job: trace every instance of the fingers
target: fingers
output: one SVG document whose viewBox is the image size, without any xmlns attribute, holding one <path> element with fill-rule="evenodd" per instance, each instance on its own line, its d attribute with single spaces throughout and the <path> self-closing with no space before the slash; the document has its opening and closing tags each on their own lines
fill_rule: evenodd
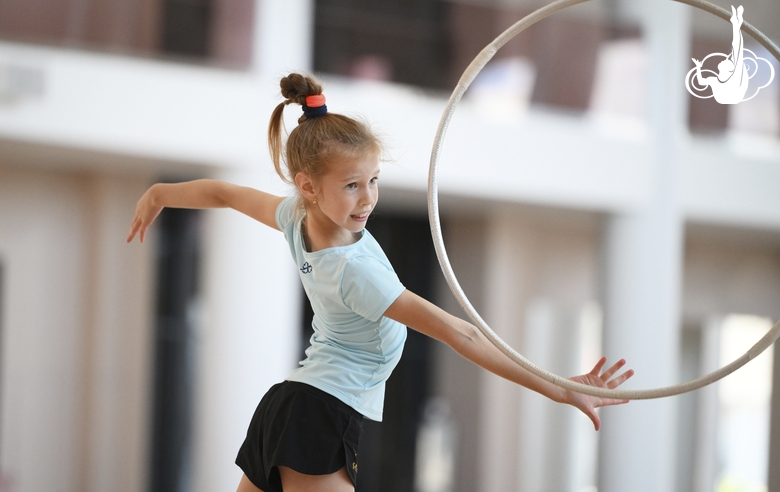
<svg viewBox="0 0 780 492">
<path fill-rule="evenodd" d="M 621 359 L 608 369 L 601 374 L 600 377 L 603 381 L 607 381 L 622 367 L 626 364 L 625 359 Z M 602 358 L 605 360 L 606 362 L 606 358 Z"/>
<path fill-rule="evenodd" d="M 615 375 L 626 363 L 625 359 L 621 359 L 607 369 L 602 373 L 601 371 L 606 363 L 607 357 L 602 357 L 596 364 L 591 372 L 586 375 L 570 378 L 574 381 L 592 386 L 613 389 L 619 386 L 634 375 L 634 371 L 630 369 L 616 377 Z M 601 421 L 595 409 L 598 407 L 624 404 L 630 401 L 626 399 L 594 398 L 582 395 L 576 398 L 577 392 L 571 392 L 570 395 L 574 395 L 568 402 L 578 408 L 589 417 L 593 424 L 596 431 L 600 429 L 601 425 Z"/>
<path fill-rule="evenodd" d="M 625 359 L 621 359 L 612 366 L 602 373 L 601 370 L 607 361 L 607 357 L 602 357 L 597 363 L 589 374 L 599 377 L 605 383 L 610 380 L 619 369 L 623 367 L 626 363 Z M 634 371 L 629 371 L 632 376 Z M 625 378 L 626 380 L 630 375 Z M 622 378 L 625 374 L 621 376 Z"/>
<path fill-rule="evenodd" d="M 595 431 L 599 431 L 601 423 L 600 419 L 595 410 L 596 409 L 591 409 L 586 415 L 590 418 L 594 425 Z"/>
<path fill-rule="evenodd" d="M 605 399 L 598 405 L 599 407 L 608 406 L 620 405 L 624 404 L 629 403 L 629 400 L 606 399 Z"/>
<path fill-rule="evenodd" d="M 618 376 L 613 378 L 613 377 L 626 363 L 625 359 L 621 359 L 614 364 L 602 373 L 601 370 L 607 361 L 606 357 L 602 357 L 594 367 L 590 374 L 599 378 L 603 383 L 606 388 L 613 389 L 621 385 L 635 374 L 634 370 L 630 369 Z"/>
<path fill-rule="evenodd" d="M 138 230 L 138 226 L 135 220 L 133 223 L 131 223 L 131 225 L 126 242 L 129 243 L 132 241 L 136 234 Z"/>
<path fill-rule="evenodd" d="M 606 357 L 602 357 L 596 364 L 591 371 L 590 374 L 597 376 L 599 376 L 601 371 L 607 360 L 607 358 Z"/>
<path fill-rule="evenodd" d="M 624 382 L 634 375 L 634 370 L 630 369 L 625 372 L 619 376 L 607 382 L 607 386 L 609 389 L 613 389 L 619 386 Z"/>
<path fill-rule="evenodd" d="M 126 242 L 130 243 L 137 234 L 141 243 L 143 243 L 145 238 L 147 229 L 150 227 L 156 218 L 162 212 L 163 207 L 154 204 L 149 191 L 147 191 L 138 202 L 135 211 Z"/>
<path fill-rule="evenodd" d="M 139 235 L 139 239 L 141 243 L 143 243 L 147 227 L 143 225 L 143 222 L 139 218 L 135 218 L 132 223 L 126 242 L 130 243 L 138 233 Z"/>
</svg>

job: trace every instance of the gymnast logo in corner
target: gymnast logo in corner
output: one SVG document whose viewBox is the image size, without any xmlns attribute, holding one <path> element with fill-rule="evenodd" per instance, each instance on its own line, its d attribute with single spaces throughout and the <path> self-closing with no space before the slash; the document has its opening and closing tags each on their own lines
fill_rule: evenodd
<svg viewBox="0 0 780 492">
<path fill-rule="evenodd" d="M 308 262 L 305 262 L 300 269 L 300 270 L 303 274 L 307 274 L 312 272 L 313 268 Z"/>
<path fill-rule="evenodd" d="M 695 97 L 704 99 L 712 97 L 720 104 L 736 104 L 753 98 L 762 89 L 766 87 L 774 80 L 774 68 L 771 62 L 754 54 L 751 50 L 745 48 L 741 30 L 744 9 L 741 5 L 736 9 L 732 6 L 732 15 L 730 19 L 732 26 L 732 52 L 728 55 L 721 53 L 712 53 L 700 61 L 694 58 L 695 67 L 687 73 L 685 81 L 687 90 Z M 751 79 L 761 70 L 765 63 L 769 70 L 769 79 L 762 86 L 757 86 L 757 82 L 753 82 L 754 92 L 748 94 Z M 709 58 L 722 59 L 717 65 L 718 71 L 717 75 L 713 70 L 701 68 Z M 707 93 L 708 88 L 712 90 L 710 95 L 701 95 L 697 93 Z M 706 77 L 702 74 L 712 74 Z"/>
</svg>

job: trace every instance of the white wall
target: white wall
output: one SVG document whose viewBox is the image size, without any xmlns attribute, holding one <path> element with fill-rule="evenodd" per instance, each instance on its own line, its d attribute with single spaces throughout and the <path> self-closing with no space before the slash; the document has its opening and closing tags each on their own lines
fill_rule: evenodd
<svg viewBox="0 0 780 492">
<path fill-rule="evenodd" d="M 82 148 L 100 152 L 219 168 L 251 168 L 272 175 L 265 145 L 266 124 L 273 108 L 280 100 L 277 78 L 290 66 L 277 68 L 275 72 L 241 72 L 1 42 L 0 64 L 24 65 L 41 71 L 44 82 L 43 96 L 0 105 L 0 137 L 40 145 Z M 522 118 L 500 122 L 481 111 L 467 97 L 458 108 L 445 141 L 440 174 L 441 192 L 471 197 L 612 212 L 629 211 L 642 206 L 650 198 L 652 142 L 649 137 L 624 137 L 587 119 L 533 108 Z M 679 166 L 682 213 L 695 219 L 711 222 L 748 223 L 772 229 L 780 227 L 780 151 L 773 145 L 745 147 L 734 141 L 681 137 Z M 424 191 L 434 133 L 445 104 L 445 93 L 436 98 L 404 86 L 326 78 L 326 92 L 331 110 L 366 116 L 387 140 L 394 161 L 385 165 L 383 184 L 399 188 Z M 296 108 L 288 108 L 288 121 L 294 126 Z"/>
</svg>

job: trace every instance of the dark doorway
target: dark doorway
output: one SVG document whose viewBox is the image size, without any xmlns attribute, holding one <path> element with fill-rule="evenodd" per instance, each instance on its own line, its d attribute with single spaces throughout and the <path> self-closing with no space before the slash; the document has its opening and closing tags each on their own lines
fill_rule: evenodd
<svg viewBox="0 0 780 492">
<path fill-rule="evenodd" d="M 153 492 L 184 492 L 191 489 L 190 479 L 192 446 L 191 436 L 194 378 L 194 317 L 192 311 L 197 291 L 199 252 L 199 213 L 195 210 L 165 208 L 157 220 L 158 234 L 159 239 L 156 259 L 157 277 L 155 317 L 155 355 L 150 477 L 149 490 Z"/>
<path fill-rule="evenodd" d="M 383 419 L 381 423 L 365 420 L 359 449 L 360 469 L 356 492 L 408 492 L 413 490 L 417 432 L 424 405 L 429 397 L 430 349 L 431 339 L 409 328 L 402 358 L 387 383 Z M 377 213 L 369 220 L 367 228 L 380 244 L 402 282 L 409 290 L 429 300 L 433 300 L 434 286 L 433 277 L 438 271 L 427 217 Z M 312 333 L 311 322 L 313 313 L 307 299 L 304 295 L 301 359 Z"/>
</svg>

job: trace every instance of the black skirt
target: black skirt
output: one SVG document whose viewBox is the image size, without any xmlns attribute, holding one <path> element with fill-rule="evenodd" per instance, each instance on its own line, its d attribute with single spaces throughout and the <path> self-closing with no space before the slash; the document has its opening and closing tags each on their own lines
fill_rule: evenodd
<svg viewBox="0 0 780 492">
<path fill-rule="evenodd" d="M 363 416 L 358 412 L 335 397 L 304 383 L 285 381 L 273 386 L 261 400 L 250 423 L 246 438 L 239 451 L 236 462 L 251 482 L 265 492 L 282 492 L 278 466 L 286 466 L 300 473 L 314 475 L 332 474 L 345 467 L 353 483 L 356 483 L 358 468 L 358 446 L 362 430 Z"/>
</svg>

